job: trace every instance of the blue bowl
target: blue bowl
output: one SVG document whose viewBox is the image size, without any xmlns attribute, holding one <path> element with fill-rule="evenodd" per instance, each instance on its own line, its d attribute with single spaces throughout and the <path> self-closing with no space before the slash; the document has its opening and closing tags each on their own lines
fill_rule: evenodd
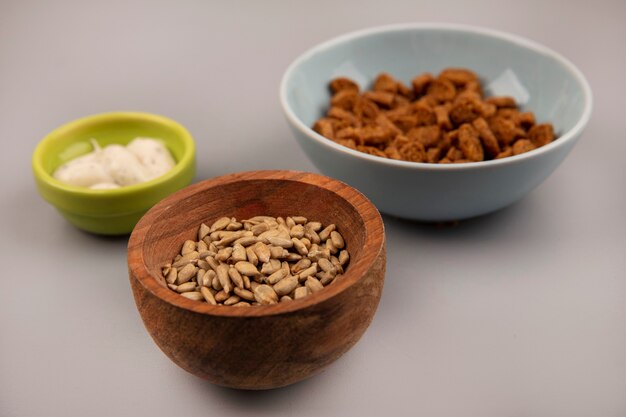
<svg viewBox="0 0 626 417">
<path fill-rule="evenodd" d="M 447 24 L 408 24 L 369 29 L 341 36 L 310 49 L 294 61 L 283 76 L 280 88 L 280 97 L 283 110 L 299 144 L 318 169 L 357 188 L 370 198 L 381 211 L 400 217 L 423 221 L 443 221 L 464 219 L 492 212 L 517 201 L 547 178 L 570 152 L 590 118 L 592 103 L 591 89 L 581 72 L 568 60 L 546 47 L 519 37 L 487 29 Z M 539 123 L 553 123 L 558 138 L 550 144 L 524 154 L 497 160 L 459 164 L 431 164 L 391 160 L 362 153 L 337 144 L 313 131 L 311 125 L 327 111 L 330 98 L 328 82 L 337 76 L 348 76 L 366 88 L 380 72 L 387 72 L 408 84 L 413 77 L 423 72 L 437 73 L 447 67 L 467 67 L 479 75 L 488 95 L 510 95 L 515 97 L 523 110 L 533 111 Z"/>
</svg>

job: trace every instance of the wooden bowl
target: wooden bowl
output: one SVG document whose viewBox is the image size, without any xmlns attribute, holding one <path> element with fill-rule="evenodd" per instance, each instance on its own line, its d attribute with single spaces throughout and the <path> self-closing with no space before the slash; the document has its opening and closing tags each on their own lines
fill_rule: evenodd
<svg viewBox="0 0 626 417">
<path fill-rule="evenodd" d="M 360 192 L 339 181 L 315 174 L 289 171 L 257 171 L 228 175 L 194 184 L 166 198 L 156 205 L 139 221 L 130 238 L 128 248 L 129 275 L 136 305 L 148 331 L 156 343 L 169 358 L 188 372 L 219 385 L 243 389 L 268 389 L 289 385 L 319 372 L 337 359 L 358 341 L 372 320 L 382 293 L 386 260 L 384 228 L 379 212 Z M 185 239 L 195 239 L 199 225 L 227 215 L 245 219 L 256 215 L 284 216 L 299 215 L 327 224 L 335 223 L 344 237 L 351 259 L 342 280 L 302 299 L 268 306 L 240 307 L 216 306 L 186 299 L 167 288 L 159 270 L 178 253 Z"/>
</svg>

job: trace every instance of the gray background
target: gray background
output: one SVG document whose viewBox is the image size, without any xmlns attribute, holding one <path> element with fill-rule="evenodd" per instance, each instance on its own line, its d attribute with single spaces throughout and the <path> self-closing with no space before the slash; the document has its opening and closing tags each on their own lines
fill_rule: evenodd
<svg viewBox="0 0 626 417">
<path fill-rule="evenodd" d="M 493 416 L 626 416 L 626 261 L 625 257 L 626 167 L 624 72 L 626 65 L 626 3 L 622 1 L 385 1 L 241 2 L 108 0 L 99 3 L 79 1 L 32 2 L 0 0 L 0 58 L 1 218 L 2 288 L 0 292 L 0 416 L 164 416 L 251 415 L 346 416 L 350 415 Z M 291 136 L 278 104 L 278 84 L 284 69 L 299 53 L 319 42 L 348 31 L 376 25 L 411 21 L 443 21 L 481 25 L 529 37 L 564 54 L 583 70 L 594 90 L 595 112 L 579 144 L 558 171 L 520 203 L 493 215 L 444 229 L 384 217 L 388 235 L 388 277 L 377 317 L 359 344 L 320 376 L 284 389 L 267 392 L 240 392 L 213 386 L 180 370 L 159 351 L 144 329 L 136 311 L 127 279 L 125 239 L 99 238 L 75 230 L 37 196 L 30 169 L 30 156 L 37 142 L 54 127 L 81 116 L 111 110 L 141 110 L 167 115 L 186 125 L 198 142 L 198 180 L 236 171 L 269 168 L 314 170 Z"/>
</svg>

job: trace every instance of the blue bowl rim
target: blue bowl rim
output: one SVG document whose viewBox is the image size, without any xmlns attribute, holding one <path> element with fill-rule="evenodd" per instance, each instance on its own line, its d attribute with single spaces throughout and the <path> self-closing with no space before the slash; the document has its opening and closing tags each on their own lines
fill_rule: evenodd
<svg viewBox="0 0 626 417">
<path fill-rule="evenodd" d="M 590 86 L 583 74 L 573 63 L 557 52 L 539 43 L 520 36 L 492 29 L 468 25 L 447 23 L 402 23 L 362 29 L 335 37 L 310 48 L 295 59 L 286 70 L 281 80 L 279 92 L 280 103 L 289 122 L 302 133 L 327 148 L 350 156 L 368 160 L 374 163 L 407 169 L 452 171 L 477 169 L 520 162 L 550 152 L 554 149 L 564 146 L 569 142 L 574 140 L 581 134 L 588 122 L 592 113 L 593 99 Z M 287 98 L 289 85 L 297 68 L 304 62 L 319 53 L 356 39 L 392 32 L 421 31 L 435 30 L 435 29 L 484 35 L 496 39 L 501 39 L 525 48 L 537 53 L 548 56 L 562 64 L 573 76 L 582 88 L 584 100 L 584 107 L 581 117 L 574 126 L 551 143 L 534 150 L 522 154 L 495 160 L 454 164 L 438 164 L 418 162 L 403 161 L 379 157 L 354 150 L 339 144 L 319 134 L 300 120 L 289 105 Z"/>
</svg>

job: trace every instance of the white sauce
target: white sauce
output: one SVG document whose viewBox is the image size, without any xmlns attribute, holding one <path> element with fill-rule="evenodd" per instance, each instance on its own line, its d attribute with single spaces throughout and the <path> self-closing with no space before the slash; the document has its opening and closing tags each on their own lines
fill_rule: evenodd
<svg viewBox="0 0 626 417">
<path fill-rule="evenodd" d="M 149 138 L 137 137 L 127 145 L 127 149 L 138 159 L 145 169 L 145 171 L 150 178 L 155 178 L 164 174 L 173 167 L 174 162 L 170 153 L 161 142 Z"/>
<path fill-rule="evenodd" d="M 114 144 L 101 148 L 96 141 L 92 139 L 94 149 L 92 152 L 74 159 L 60 166 L 53 174 L 54 178 L 66 184 L 94 189 L 112 189 L 148 181 L 164 174 L 175 166 L 175 162 L 172 156 L 165 146 L 160 141 L 150 138 L 135 138 L 126 146 Z"/>
</svg>

